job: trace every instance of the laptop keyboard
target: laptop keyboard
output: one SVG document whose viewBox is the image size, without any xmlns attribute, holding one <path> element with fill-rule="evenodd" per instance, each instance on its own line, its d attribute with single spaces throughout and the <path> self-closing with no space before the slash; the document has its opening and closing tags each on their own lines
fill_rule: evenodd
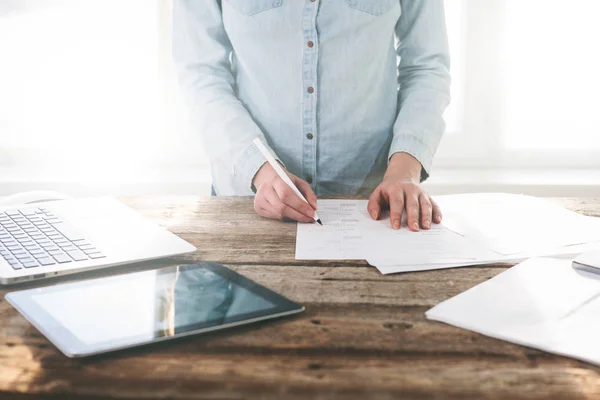
<svg viewBox="0 0 600 400">
<path fill-rule="evenodd" d="M 23 207 L 23 208 L 0 211 L 0 254 L 15 270 L 70 263 L 102 258 L 106 256 L 74 228 L 47 209 L 42 207 Z"/>
</svg>

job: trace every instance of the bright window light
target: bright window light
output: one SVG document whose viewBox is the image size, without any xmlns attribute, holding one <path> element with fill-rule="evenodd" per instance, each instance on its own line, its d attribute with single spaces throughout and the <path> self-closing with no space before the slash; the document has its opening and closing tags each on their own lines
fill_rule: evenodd
<svg viewBox="0 0 600 400">
<path fill-rule="evenodd" d="M 138 160 L 148 156 L 159 146 L 162 139 L 160 130 L 158 61 L 159 57 L 158 18 L 156 2 L 148 0 L 43 1 L 26 0 L 0 11 L 0 88 L 0 132 L 0 146 L 10 149 L 38 149 L 40 153 L 55 154 L 60 159 L 87 161 L 91 158 L 107 160 L 129 159 Z"/>
<path fill-rule="evenodd" d="M 503 144 L 510 149 L 568 149 L 575 150 L 600 149 L 600 46 L 597 41 L 600 36 L 600 24 L 597 19 L 600 14 L 600 0 L 572 0 L 567 3 L 557 0 L 503 0 L 506 8 L 501 48 L 503 100 Z"/>
</svg>

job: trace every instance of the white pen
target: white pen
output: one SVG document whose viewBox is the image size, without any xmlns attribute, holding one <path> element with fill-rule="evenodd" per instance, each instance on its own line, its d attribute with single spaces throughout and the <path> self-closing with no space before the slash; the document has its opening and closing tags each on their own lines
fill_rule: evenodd
<svg viewBox="0 0 600 400">
<path fill-rule="evenodd" d="M 276 161 L 274 157 L 257 136 L 253 142 L 269 163 L 274 169 L 278 175 L 296 194 L 299 197 L 308 204 L 308 202 L 306 199 L 294 184 L 278 162 Z M 322 226 L 323 224 L 318 216 L 315 211 L 314 220 Z"/>
</svg>

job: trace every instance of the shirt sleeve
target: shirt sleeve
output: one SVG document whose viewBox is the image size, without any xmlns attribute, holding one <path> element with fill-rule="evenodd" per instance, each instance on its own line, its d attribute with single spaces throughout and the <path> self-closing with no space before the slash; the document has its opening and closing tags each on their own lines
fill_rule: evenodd
<svg viewBox="0 0 600 400">
<path fill-rule="evenodd" d="M 402 14 L 396 26 L 396 34 L 399 41 L 397 53 L 400 59 L 398 70 L 399 95 L 398 99 L 399 111 L 393 129 L 393 137 L 389 157 L 398 152 L 406 152 L 416 158 L 422 165 L 422 181 L 429 176 L 433 158 L 445 129 L 443 114 L 450 101 L 450 77 L 449 73 L 450 61 L 443 0 L 401 0 Z"/>
<path fill-rule="evenodd" d="M 173 56 L 181 88 L 190 112 L 192 129 L 200 133 L 204 147 L 210 162 L 216 193 L 223 195 L 252 195 L 252 180 L 266 160 L 251 142 L 258 136 L 268 148 L 268 144 L 261 130 L 235 93 L 235 81 L 232 71 L 230 59 L 232 47 L 224 28 L 220 0 L 175 0 L 173 7 Z"/>
</svg>

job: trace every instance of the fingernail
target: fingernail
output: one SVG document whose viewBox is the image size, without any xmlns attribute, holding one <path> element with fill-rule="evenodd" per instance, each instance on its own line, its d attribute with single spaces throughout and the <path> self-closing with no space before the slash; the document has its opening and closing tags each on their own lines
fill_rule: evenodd
<svg viewBox="0 0 600 400">
<path fill-rule="evenodd" d="M 372 218 L 375 220 L 377 219 L 377 213 L 374 209 L 371 213 Z"/>
<path fill-rule="evenodd" d="M 439 223 L 441 222 L 442 218 L 440 216 L 436 216 L 435 219 L 436 222 Z"/>
<path fill-rule="evenodd" d="M 400 222 L 399 220 L 395 220 L 393 223 L 393 228 L 395 229 L 399 229 L 400 227 Z"/>
<path fill-rule="evenodd" d="M 418 222 L 417 224 L 416 222 L 412 224 L 413 230 L 418 231 L 419 229 Z"/>
<path fill-rule="evenodd" d="M 425 220 L 423 225 L 425 226 L 423 227 L 429 229 L 431 226 L 431 224 L 429 220 Z"/>
</svg>

